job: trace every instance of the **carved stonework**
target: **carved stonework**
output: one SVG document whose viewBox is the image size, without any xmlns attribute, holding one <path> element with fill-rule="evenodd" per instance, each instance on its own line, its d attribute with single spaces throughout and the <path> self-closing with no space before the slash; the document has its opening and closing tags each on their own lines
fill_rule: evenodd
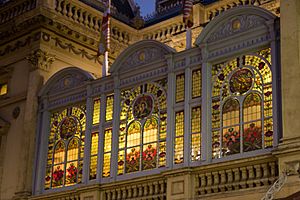
<svg viewBox="0 0 300 200">
<path fill-rule="evenodd" d="M 213 33 L 211 35 L 208 39 L 208 42 L 212 42 L 217 41 L 224 38 L 252 29 L 264 24 L 265 21 L 266 20 L 258 16 L 252 15 L 243 15 L 241 16 L 235 17 L 230 20 L 219 28 Z"/>
<path fill-rule="evenodd" d="M 47 71 L 51 70 L 50 69 L 51 64 L 54 62 L 55 58 L 55 56 L 39 49 L 35 51 L 25 58 L 33 65 L 34 70 L 35 69 L 41 69 Z"/>
<path fill-rule="evenodd" d="M 163 59 L 166 52 L 162 52 L 164 51 L 161 49 L 150 47 L 146 47 L 135 52 L 126 59 L 123 66 L 128 69 L 129 68 L 136 66 L 142 65 L 148 63 L 149 63 Z"/>
</svg>

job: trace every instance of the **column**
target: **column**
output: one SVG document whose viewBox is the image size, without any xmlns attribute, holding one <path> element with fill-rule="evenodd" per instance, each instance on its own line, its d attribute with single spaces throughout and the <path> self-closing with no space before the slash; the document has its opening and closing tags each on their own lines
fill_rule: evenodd
<svg viewBox="0 0 300 200">
<path fill-rule="evenodd" d="M 188 66 L 185 70 L 185 85 L 184 96 L 185 94 L 184 103 L 184 166 L 189 166 L 191 157 L 191 112 L 190 104 L 191 94 L 191 83 L 192 79 L 191 70 Z M 186 57 L 186 63 L 188 64 L 191 62 L 190 61 L 189 57 Z"/>
<path fill-rule="evenodd" d="M 173 166 L 174 161 L 173 157 L 174 153 L 174 132 L 175 116 L 174 111 L 175 91 L 176 84 L 174 70 L 173 54 L 166 56 L 168 65 L 168 81 L 167 100 L 167 137 L 166 141 L 167 145 L 167 155 L 166 153 L 167 159 L 167 168 L 172 168 Z"/>
</svg>

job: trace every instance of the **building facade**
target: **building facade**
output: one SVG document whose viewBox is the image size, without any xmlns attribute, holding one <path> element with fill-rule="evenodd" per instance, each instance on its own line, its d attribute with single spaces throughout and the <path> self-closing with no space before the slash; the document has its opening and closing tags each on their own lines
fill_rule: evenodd
<svg viewBox="0 0 300 200">
<path fill-rule="evenodd" d="M 181 13 L 182 1 L 156 1 L 156 11 L 153 15 L 142 18 L 134 1 L 112 1 L 111 50 L 109 56 L 109 75 L 102 76 L 102 56 L 96 56 L 102 15 L 104 9 L 102 1 L 32 0 L 11 1 L 0 3 L 0 164 L 0 199 L 74 199 L 78 200 L 153 199 L 291 199 L 299 197 L 300 185 L 299 171 L 300 155 L 299 110 L 298 106 L 299 96 L 298 78 L 300 62 L 300 2 L 296 0 L 246 0 L 194 1 L 193 11 L 194 25 L 192 29 L 193 48 L 186 49 L 185 29 Z"/>
</svg>

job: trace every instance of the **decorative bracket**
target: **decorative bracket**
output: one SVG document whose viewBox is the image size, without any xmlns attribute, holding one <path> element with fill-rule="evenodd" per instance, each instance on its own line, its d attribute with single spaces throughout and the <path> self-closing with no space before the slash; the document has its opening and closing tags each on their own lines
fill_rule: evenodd
<svg viewBox="0 0 300 200">
<path fill-rule="evenodd" d="M 36 50 L 30 54 L 25 58 L 31 63 L 33 67 L 33 69 L 41 69 L 48 72 L 50 69 L 51 64 L 56 60 L 55 55 L 50 54 L 47 52 L 41 50 L 41 49 L 37 49 L 39 50 Z"/>
</svg>

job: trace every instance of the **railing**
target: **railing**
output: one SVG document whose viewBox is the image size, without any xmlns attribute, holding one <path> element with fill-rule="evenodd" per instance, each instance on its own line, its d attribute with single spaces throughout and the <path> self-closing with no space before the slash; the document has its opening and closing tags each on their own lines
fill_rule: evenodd
<svg viewBox="0 0 300 200">
<path fill-rule="evenodd" d="M 182 32 L 185 30 L 185 26 L 184 26 L 183 22 L 180 22 L 161 28 L 157 30 L 154 30 L 150 32 L 143 35 L 143 38 L 146 39 L 150 39 L 160 41 L 165 41 L 169 39 L 174 35 Z"/>
<path fill-rule="evenodd" d="M 247 165 L 240 167 L 225 168 L 221 170 L 209 170 L 205 172 L 202 172 L 198 174 L 196 189 L 198 196 L 222 192 L 229 192 L 234 190 L 238 190 L 263 186 L 271 185 L 275 181 L 277 173 L 277 166 L 274 160 L 274 162 L 263 163 L 257 164 L 252 165 L 252 164 Z"/>
<path fill-rule="evenodd" d="M 88 28 L 98 31 L 100 30 L 100 25 L 101 21 L 100 20 L 100 16 L 95 13 L 92 13 L 77 4 L 73 3 L 75 2 L 64 0 L 56 0 L 56 5 L 55 10 L 62 15 L 77 23 L 81 24 Z"/>
<path fill-rule="evenodd" d="M 149 181 L 150 180 L 139 183 L 134 183 L 126 184 L 118 186 L 115 186 L 110 189 L 105 189 L 105 199 L 107 200 L 128 199 L 132 200 L 145 199 L 158 199 L 162 200 L 166 199 L 166 180 L 159 180 Z"/>
<path fill-rule="evenodd" d="M 266 195 L 260 200 L 273 200 L 274 196 L 274 194 L 278 192 L 283 186 L 285 184 L 287 180 L 287 173 L 282 173 L 278 179 L 267 192 Z"/>
<path fill-rule="evenodd" d="M 211 6 L 210 5 L 206 11 L 206 17 L 205 22 L 209 22 L 210 21 L 217 16 L 223 12 L 224 12 L 229 9 L 239 6 L 244 5 L 251 5 L 260 6 L 264 6 L 264 4 L 268 4 L 269 3 L 277 1 L 275 0 L 227 0 L 223 1 L 219 1 L 221 2 L 219 3 Z"/>
<path fill-rule="evenodd" d="M 13 4 L 9 5 L 10 2 L 7 3 L 7 7 L 6 5 L 1 8 L 0 11 L 0 24 L 2 24 L 14 18 L 31 10 L 35 8 L 36 6 L 36 0 L 25 0 L 21 1 L 16 1 L 16 3 L 12 2 L 12 3 Z"/>
</svg>

